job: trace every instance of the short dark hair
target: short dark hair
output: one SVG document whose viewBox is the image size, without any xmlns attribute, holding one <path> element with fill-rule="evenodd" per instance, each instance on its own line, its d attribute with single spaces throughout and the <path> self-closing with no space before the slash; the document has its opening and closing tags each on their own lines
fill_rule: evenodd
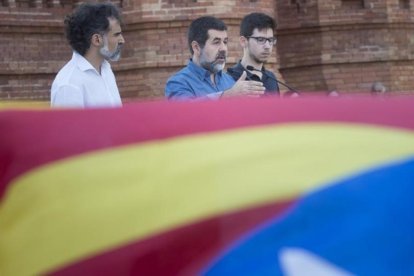
<svg viewBox="0 0 414 276">
<path fill-rule="evenodd" d="M 224 31 L 228 30 L 226 24 L 221 20 L 211 16 L 205 16 L 197 19 L 192 22 L 189 27 L 188 34 L 188 44 L 190 51 L 192 55 L 195 54 L 190 44 L 195 40 L 200 46 L 202 48 L 204 47 L 206 42 L 208 39 L 208 31 L 212 29 L 215 30 Z"/>
<path fill-rule="evenodd" d="M 242 20 L 240 27 L 240 35 L 246 37 L 251 36 L 256 28 L 259 30 L 266 29 L 271 28 L 269 29 L 275 30 L 275 29 L 277 25 L 274 19 L 271 17 L 263 13 L 253 13 L 246 15 Z"/>
<path fill-rule="evenodd" d="M 74 50 L 83 56 L 85 55 L 91 44 L 91 38 L 95 33 L 104 34 L 109 31 L 109 22 L 108 18 L 114 18 L 121 24 L 122 22 L 119 10 L 116 6 L 110 3 L 83 3 L 73 13 L 67 16 L 64 21 L 66 37 L 69 43 Z"/>
</svg>

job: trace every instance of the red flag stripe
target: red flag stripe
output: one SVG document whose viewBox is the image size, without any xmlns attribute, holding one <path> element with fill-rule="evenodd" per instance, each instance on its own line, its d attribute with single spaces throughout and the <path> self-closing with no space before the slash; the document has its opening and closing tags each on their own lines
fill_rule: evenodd
<svg viewBox="0 0 414 276">
<path fill-rule="evenodd" d="M 294 201 L 286 201 L 266 205 L 230 214 L 223 215 L 182 227 L 141 241 L 135 242 L 102 254 L 87 259 L 50 273 L 52 275 L 99 275 L 103 276 L 132 275 L 196 275 L 202 267 L 222 250 L 240 237 L 264 222 L 279 215 L 292 205 Z"/>
</svg>

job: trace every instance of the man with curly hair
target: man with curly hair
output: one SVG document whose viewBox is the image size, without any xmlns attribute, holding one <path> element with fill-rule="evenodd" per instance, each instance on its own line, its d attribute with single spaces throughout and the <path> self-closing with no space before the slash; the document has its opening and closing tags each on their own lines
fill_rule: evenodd
<svg viewBox="0 0 414 276">
<path fill-rule="evenodd" d="M 125 42 L 122 33 L 121 26 L 122 22 L 119 10 L 111 3 L 89 3 L 81 5 L 70 15 L 65 18 L 65 32 L 68 41 L 73 50 L 72 58 L 58 73 L 51 87 L 51 107 L 70 107 L 81 108 L 104 107 L 117 107 L 122 106 L 122 104 L 115 77 L 108 61 L 115 61 L 119 60 L 122 47 Z"/>
</svg>

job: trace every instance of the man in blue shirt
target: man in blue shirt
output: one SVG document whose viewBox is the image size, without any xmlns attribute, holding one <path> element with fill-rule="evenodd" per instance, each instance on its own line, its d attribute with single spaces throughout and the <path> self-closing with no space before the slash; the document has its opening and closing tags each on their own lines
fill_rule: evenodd
<svg viewBox="0 0 414 276">
<path fill-rule="evenodd" d="M 197 99 L 195 98 L 215 99 L 240 95 L 252 95 L 257 96 L 263 94 L 265 89 L 261 82 L 246 80 L 246 72 L 243 73 L 237 81 L 223 71 L 226 61 L 228 49 L 227 46 L 228 41 L 227 30 L 227 26 L 220 20 L 214 17 L 208 16 L 204 16 L 193 21 L 190 25 L 188 33 L 188 43 L 192 57 L 189 61 L 187 66 L 171 77 L 167 82 L 165 89 L 165 96 L 169 99 Z"/>
</svg>

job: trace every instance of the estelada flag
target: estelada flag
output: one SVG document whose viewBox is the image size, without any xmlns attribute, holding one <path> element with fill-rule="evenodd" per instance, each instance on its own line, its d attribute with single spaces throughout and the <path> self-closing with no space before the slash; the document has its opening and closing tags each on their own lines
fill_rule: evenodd
<svg viewBox="0 0 414 276">
<path fill-rule="evenodd" d="M 120 109 L 6 111 L 0 112 L 0 275 L 306 275 L 411 275 L 414 270 L 414 97 L 403 97 L 383 100 L 359 97 L 340 99 L 305 98 L 301 99 L 245 99 L 211 102 L 155 102 L 128 104 Z"/>
</svg>

